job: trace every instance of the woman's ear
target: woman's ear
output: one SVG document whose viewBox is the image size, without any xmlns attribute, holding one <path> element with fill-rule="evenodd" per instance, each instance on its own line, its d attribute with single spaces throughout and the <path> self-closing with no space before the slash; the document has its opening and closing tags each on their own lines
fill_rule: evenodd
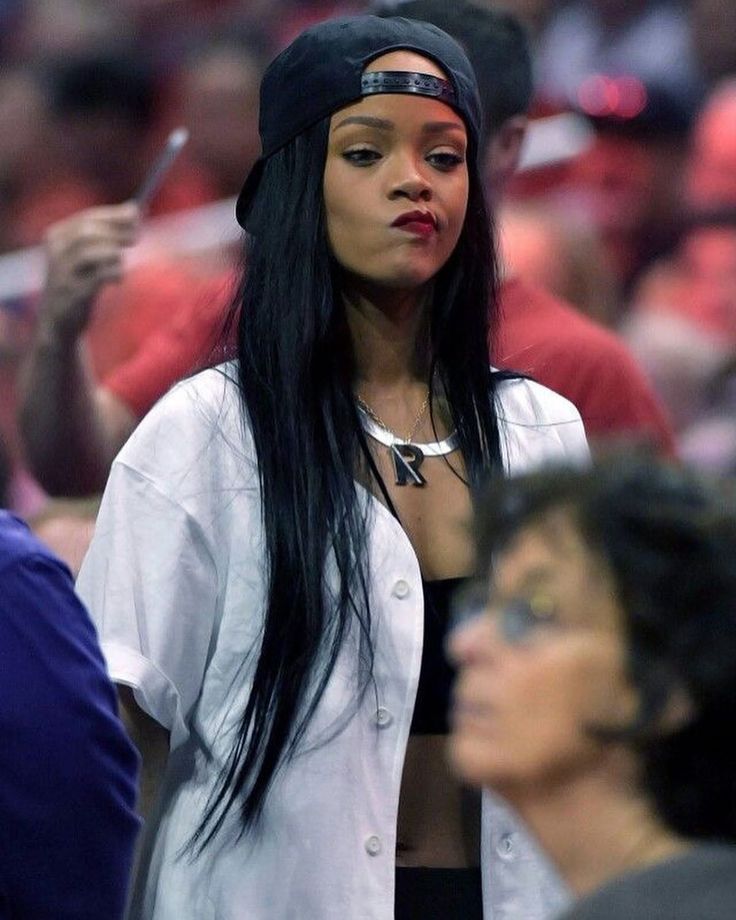
<svg viewBox="0 0 736 920">
<path fill-rule="evenodd" d="M 493 134 L 486 147 L 484 162 L 485 182 L 491 198 L 495 203 L 499 200 L 506 186 L 516 171 L 520 160 L 523 142 L 525 137 L 528 123 L 527 117 L 523 115 L 515 115 L 505 120 Z"/>
<path fill-rule="evenodd" d="M 692 721 L 695 716 L 697 708 L 690 693 L 679 681 L 673 687 L 657 722 L 656 729 L 657 733 L 666 736 L 673 734 L 679 731 Z"/>
</svg>

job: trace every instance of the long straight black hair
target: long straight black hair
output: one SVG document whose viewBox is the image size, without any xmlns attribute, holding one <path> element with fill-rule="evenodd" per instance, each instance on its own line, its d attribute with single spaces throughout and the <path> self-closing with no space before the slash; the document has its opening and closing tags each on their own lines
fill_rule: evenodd
<svg viewBox="0 0 736 920">
<path fill-rule="evenodd" d="M 259 465 L 268 583 L 264 625 L 253 685 L 229 762 L 192 842 L 200 849 L 213 839 L 233 805 L 239 807 L 242 833 L 258 824 L 269 789 L 280 766 L 293 755 L 322 696 L 348 631 L 357 627 L 361 639 L 356 656 L 356 700 L 372 682 L 371 614 L 367 591 L 366 509 L 356 493 L 355 473 L 363 467 L 362 435 L 352 392 L 353 357 L 335 263 L 328 247 L 322 188 L 329 124 L 326 118 L 268 159 L 249 221 L 244 273 L 230 317 L 237 325 L 238 378 L 245 420 L 253 435 Z M 500 445 L 494 402 L 494 381 L 488 361 L 490 333 L 495 327 L 496 277 L 491 228 L 476 162 L 476 151 L 469 149 L 469 203 L 464 227 L 455 251 L 435 280 L 428 342 L 435 376 L 445 393 L 458 434 L 471 488 L 477 486 L 485 472 L 500 465 Z M 324 580 L 325 563 L 332 553 L 341 585 L 337 597 L 328 597 Z"/>
</svg>

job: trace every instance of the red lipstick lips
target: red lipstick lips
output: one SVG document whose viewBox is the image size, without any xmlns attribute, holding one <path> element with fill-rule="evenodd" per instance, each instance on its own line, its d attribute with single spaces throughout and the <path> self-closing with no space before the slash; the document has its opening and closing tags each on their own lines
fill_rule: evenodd
<svg viewBox="0 0 736 920">
<path fill-rule="evenodd" d="M 394 221 L 391 226 L 422 237 L 428 237 L 437 230 L 437 222 L 435 217 L 431 212 L 425 211 L 416 210 L 399 215 Z"/>
</svg>

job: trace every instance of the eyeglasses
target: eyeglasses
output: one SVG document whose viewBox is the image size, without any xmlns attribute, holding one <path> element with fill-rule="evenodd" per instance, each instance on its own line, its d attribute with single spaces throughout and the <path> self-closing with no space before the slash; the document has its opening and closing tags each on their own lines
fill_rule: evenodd
<svg viewBox="0 0 736 920">
<path fill-rule="evenodd" d="M 505 642 L 511 645 L 523 644 L 541 629 L 559 626 L 556 607 L 551 598 L 543 592 L 537 592 L 528 597 L 513 598 L 503 605 L 495 605 L 490 602 L 487 583 L 479 580 L 458 591 L 451 603 L 450 630 L 458 629 L 481 616 L 491 616 L 496 622 L 501 636 Z"/>
</svg>

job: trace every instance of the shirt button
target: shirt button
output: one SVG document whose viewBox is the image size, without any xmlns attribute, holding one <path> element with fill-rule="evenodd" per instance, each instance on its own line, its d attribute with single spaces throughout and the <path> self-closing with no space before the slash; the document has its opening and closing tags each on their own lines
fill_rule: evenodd
<svg viewBox="0 0 736 920">
<path fill-rule="evenodd" d="M 379 707 L 376 711 L 375 716 L 375 720 L 377 725 L 382 728 L 388 727 L 393 721 L 392 715 L 389 710 L 383 707 Z"/>
<path fill-rule="evenodd" d="M 515 848 L 512 834 L 504 834 L 499 839 L 497 846 L 497 853 L 503 858 L 509 860 L 514 859 L 515 855 Z"/>
<path fill-rule="evenodd" d="M 382 848 L 380 838 L 374 834 L 365 839 L 365 848 L 367 853 L 372 856 L 376 856 L 380 854 Z"/>
<path fill-rule="evenodd" d="M 406 597 L 409 593 L 410 589 L 409 584 L 405 580 L 401 579 L 394 584 L 393 593 L 397 598 L 402 599 Z"/>
</svg>

